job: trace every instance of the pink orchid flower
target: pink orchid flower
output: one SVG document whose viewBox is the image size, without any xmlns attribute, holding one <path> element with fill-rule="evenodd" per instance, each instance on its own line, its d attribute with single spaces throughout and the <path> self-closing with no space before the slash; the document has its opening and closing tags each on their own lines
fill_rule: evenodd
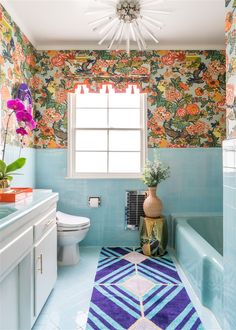
<svg viewBox="0 0 236 330">
<path fill-rule="evenodd" d="M 22 111 L 17 111 L 16 114 L 17 121 L 30 122 L 33 120 L 32 115 L 26 111 L 24 110 Z"/>
<path fill-rule="evenodd" d="M 7 107 L 10 109 L 14 110 L 16 112 L 25 110 L 25 107 L 23 103 L 20 99 L 11 99 L 7 101 Z"/>
<path fill-rule="evenodd" d="M 20 128 L 16 129 L 16 133 L 22 135 L 22 136 L 27 135 L 28 135 L 27 131 L 22 127 L 18 127 Z"/>
<path fill-rule="evenodd" d="M 32 119 L 31 121 L 27 122 L 26 123 L 27 127 L 31 130 L 35 129 L 36 127 L 36 122 Z"/>
</svg>

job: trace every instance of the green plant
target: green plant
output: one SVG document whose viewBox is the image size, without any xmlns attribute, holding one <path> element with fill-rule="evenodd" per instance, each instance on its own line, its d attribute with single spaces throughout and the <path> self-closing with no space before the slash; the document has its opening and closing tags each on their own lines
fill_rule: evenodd
<svg viewBox="0 0 236 330">
<path fill-rule="evenodd" d="M 15 161 L 8 165 L 2 160 L 0 160 L 0 180 L 6 180 L 11 181 L 13 178 L 12 174 L 13 175 L 19 175 L 19 173 L 12 173 L 19 169 L 23 167 L 25 165 L 26 159 L 26 158 L 21 157 L 23 158 L 19 158 Z"/>
<path fill-rule="evenodd" d="M 156 161 L 146 161 L 146 163 L 141 178 L 144 183 L 149 187 L 155 187 L 161 182 L 167 179 L 170 175 L 170 170 L 169 166 L 164 165 L 163 163 L 158 160 L 154 160 Z"/>
</svg>

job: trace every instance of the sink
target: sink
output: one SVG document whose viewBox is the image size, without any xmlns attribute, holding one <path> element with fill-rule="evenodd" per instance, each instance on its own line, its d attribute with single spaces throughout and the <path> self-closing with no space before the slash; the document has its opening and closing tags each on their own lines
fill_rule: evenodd
<svg viewBox="0 0 236 330">
<path fill-rule="evenodd" d="M 0 219 L 1 219 L 17 211 L 17 209 L 11 207 L 5 206 L 0 206 Z"/>
</svg>

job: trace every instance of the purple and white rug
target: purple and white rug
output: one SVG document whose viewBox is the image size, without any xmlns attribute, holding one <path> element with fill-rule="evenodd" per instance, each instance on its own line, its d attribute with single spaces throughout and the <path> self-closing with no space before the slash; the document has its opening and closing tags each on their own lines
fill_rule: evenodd
<svg viewBox="0 0 236 330">
<path fill-rule="evenodd" d="M 139 249 L 125 248 L 116 247 L 110 248 L 102 248 L 100 255 L 90 306 L 86 330 L 158 330 L 162 329 L 171 330 L 202 330 L 203 326 L 178 275 L 175 265 L 168 254 L 160 258 L 152 258 L 144 256 Z"/>
</svg>

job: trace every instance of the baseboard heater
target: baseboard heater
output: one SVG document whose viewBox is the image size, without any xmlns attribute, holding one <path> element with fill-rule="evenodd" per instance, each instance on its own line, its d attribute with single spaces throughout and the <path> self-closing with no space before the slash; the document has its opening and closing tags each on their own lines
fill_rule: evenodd
<svg viewBox="0 0 236 330">
<path fill-rule="evenodd" d="M 130 191 L 126 191 L 126 196 L 125 217 L 125 228 L 128 230 L 138 230 L 139 228 L 140 217 L 145 215 L 144 214 L 143 208 L 143 204 L 145 197 L 145 191 L 131 190 Z"/>
</svg>

